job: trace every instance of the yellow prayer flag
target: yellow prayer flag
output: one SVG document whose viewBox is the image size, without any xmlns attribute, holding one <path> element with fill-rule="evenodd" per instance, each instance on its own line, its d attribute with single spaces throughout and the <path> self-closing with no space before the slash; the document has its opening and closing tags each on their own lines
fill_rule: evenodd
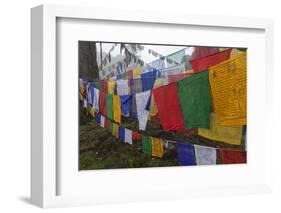
<svg viewBox="0 0 281 213">
<path fill-rule="evenodd" d="M 163 156 L 163 143 L 162 139 L 158 138 L 154 138 L 153 136 L 151 141 L 152 147 L 152 155 L 153 157 L 157 157 L 162 158 Z"/>
<path fill-rule="evenodd" d="M 118 137 L 119 126 L 115 123 L 113 123 L 112 135 L 116 137 Z"/>
<path fill-rule="evenodd" d="M 95 112 L 94 108 L 90 107 L 90 108 L 89 112 L 92 117 L 95 117 Z"/>
<path fill-rule="evenodd" d="M 198 135 L 200 135 L 206 138 L 208 138 L 212 140 L 215 140 L 230 144 L 236 145 L 240 145 L 241 144 L 242 130 L 243 127 L 241 126 L 223 126 L 219 124 L 219 121 L 217 117 L 214 113 L 212 113 L 210 119 L 211 117 L 210 124 L 210 129 L 208 129 L 198 128 Z"/>
<path fill-rule="evenodd" d="M 121 103 L 120 96 L 117 95 L 113 95 L 113 117 L 114 121 L 115 121 L 119 123 L 121 122 Z"/>
<path fill-rule="evenodd" d="M 108 84 L 108 93 L 110 94 L 114 94 L 115 89 L 116 81 L 115 81 L 111 79 L 109 79 Z"/>
<path fill-rule="evenodd" d="M 134 79 L 139 78 L 140 78 L 141 72 L 141 68 L 142 67 L 138 66 L 137 67 L 133 69 L 133 77 Z"/>
<path fill-rule="evenodd" d="M 246 125 L 247 102 L 246 97 L 247 97 L 246 80 L 246 52 L 244 52 L 239 54 L 232 58 L 212 67 L 210 67 L 209 72 L 209 78 L 212 96 L 214 110 L 218 117 L 221 125 Z"/>
</svg>

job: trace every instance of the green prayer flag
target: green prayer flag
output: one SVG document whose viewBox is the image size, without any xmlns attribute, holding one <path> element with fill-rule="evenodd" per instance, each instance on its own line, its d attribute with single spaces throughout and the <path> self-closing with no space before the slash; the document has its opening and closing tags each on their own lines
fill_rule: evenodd
<svg viewBox="0 0 281 213">
<path fill-rule="evenodd" d="M 178 93 L 181 107 L 184 117 L 185 128 L 209 128 L 210 126 L 211 101 L 210 92 L 209 79 L 209 75 L 208 70 L 192 75 L 191 77 L 178 81 Z"/>
<path fill-rule="evenodd" d="M 100 84 L 99 80 L 95 80 L 94 83 L 94 87 L 97 89 L 101 90 L 102 89 L 101 82 Z"/>
<path fill-rule="evenodd" d="M 113 96 L 111 94 L 107 93 L 106 96 L 106 114 L 107 118 L 111 119 L 112 121 L 113 117 Z"/>
<path fill-rule="evenodd" d="M 110 120 L 109 122 L 109 132 L 112 133 L 113 133 L 113 124 Z"/>
<path fill-rule="evenodd" d="M 151 137 L 149 136 L 142 135 L 142 149 L 144 153 L 151 155 L 152 153 Z"/>
</svg>

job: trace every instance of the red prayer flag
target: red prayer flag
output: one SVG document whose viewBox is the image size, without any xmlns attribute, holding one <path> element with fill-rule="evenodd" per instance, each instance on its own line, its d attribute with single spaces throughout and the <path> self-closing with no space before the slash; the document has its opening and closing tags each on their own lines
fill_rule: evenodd
<svg viewBox="0 0 281 213">
<path fill-rule="evenodd" d="M 209 67 L 221 63 L 221 62 L 229 59 L 231 52 L 232 48 L 225 50 L 221 52 L 216 53 L 202 58 L 196 59 L 191 61 L 192 65 L 192 68 L 194 73 L 199 72 L 206 70 L 208 70 Z"/>
<path fill-rule="evenodd" d="M 192 75 L 192 73 L 182 73 L 178 74 L 168 75 L 168 84 L 175 82 L 176 82 Z"/>
<path fill-rule="evenodd" d="M 106 117 L 105 119 L 105 123 L 104 128 L 108 129 L 110 124 L 110 122 Z"/>
<path fill-rule="evenodd" d="M 206 57 L 206 56 L 214 54 L 219 52 L 219 48 L 202 47 L 195 47 L 195 49 L 192 54 L 191 60 L 194 60 L 199 58 Z"/>
<path fill-rule="evenodd" d="M 178 95 L 177 84 L 176 82 L 168 85 L 157 88 L 153 90 L 153 95 L 158 111 L 161 124 L 164 130 L 178 130 L 176 131 L 182 130 L 185 128 L 184 124 L 182 111 L 180 105 Z"/>
<path fill-rule="evenodd" d="M 100 81 L 100 83 L 102 87 L 104 92 L 107 93 L 108 91 L 108 85 L 107 81 Z"/>
<path fill-rule="evenodd" d="M 105 96 L 105 92 L 101 90 L 100 91 L 99 95 L 100 107 L 100 112 L 104 115 L 106 115 L 106 109 Z"/>
<path fill-rule="evenodd" d="M 237 150 L 225 149 L 221 148 L 223 149 L 220 149 L 220 153 L 222 158 L 222 162 L 225 164 L 233 164 L 246 163 L 246 151 Z"/>
<path fill-rule="evenodd" d="M 128 72 L 127 70 L 127 79 L 133 79 L 133 70 L 129 70 Z"/>
<path fill-rule="evenodd" d="M 140 136 L 142 135 L 137 132 L 133 131 L 132 134 L 133 140 L 137 141 L 141 141 L 142 137 Z"/>
</svg>

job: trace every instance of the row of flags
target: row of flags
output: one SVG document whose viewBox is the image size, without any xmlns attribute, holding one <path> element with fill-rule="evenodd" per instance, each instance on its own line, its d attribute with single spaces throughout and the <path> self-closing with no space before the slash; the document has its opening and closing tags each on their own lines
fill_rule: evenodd
<svg viewBox="0 0 281 213">
<path fill-rule="evenodd" d="M 219 158 L 221 159 L 221 163 L 225 164 L 246 163 L 246 152 L 242 150 L 233 149 L 225 148 L 218 148 L 199 145 L 187 143 L 168 140 L 139 133 L 139 132 L 128 129 L 109 119 L 103 115 L 99 112 L 95 111 L 91 107 L 90 113 L 95 119 L 95 120 L 100 127 L 108 129 L 112 135 L 118 139 L 118 141 L 126 143 L 131 145 L 134 143 L 141 143 L 142 152 L 154 158 L 163 158 L 165 152 L 164 150 L 168 147 L 170 143 L 174 144 L 176 148 L 178 164 L 183 166 L 200 165 L 213 165 L 217 164 Z"/>
<path fill-rule="evenodd" d="M 86 92 L 88 101 L 94 108 L 104 114 L 118 123 L 121 123 L 122 116 L 127 117 L 134 117 L 138 119 L 140 131 L 146 129 L 147 121 L 150 116 L 158 116 L 163 130 L 171 130 L 181 132 L 187 129 L 189 130 L 194 128 L 205 129 L 211 129 L 212 117 L 215 117 L 220 124 L 215 127 L 224 126 L 225 132 L 235 130 L 234 126 L 241 126 L 246 124 L 246 53 L 241 53 L 230 59 L 224 60 L 226 54 L 230 55 L 230 49 L 225 50 L 225 51 L 208 56 L 210 61 L 214 62 L 222 62 L 214 66 L 209 67 L 209 70 L 201 70 L 189 76 L 183 76 L 183 79 L 165 85 L 155 86 L 158 79 L 156 80 L 157 71 L 155 70 L 141 74 L 141 78 L 132 80 L 138 80 L 138 85 L 133 84 L 129 84 L 128 80 L 119 80 L 115 81 L 111 80 L 107 82 L 107 89 L 102 88 L 98 89 L 95 82 L 86 82 L 80 79 L 80 93 Z M 226 140 L 226 142 L 238 145 L 238 141 Z M 205 58 L 196 59 L 196 60 L 209 61 Z M 115 88 L 118 95 L 114 94 Z M 201 64 L 200 67 L 207 68 L 204 66 Z"/>
</svg>

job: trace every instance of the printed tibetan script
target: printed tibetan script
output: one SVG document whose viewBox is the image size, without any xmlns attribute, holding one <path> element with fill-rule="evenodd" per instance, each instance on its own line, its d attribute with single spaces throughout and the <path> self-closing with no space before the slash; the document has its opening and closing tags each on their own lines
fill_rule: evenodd
<svg viewBox="0 0 281 213">
<path fill-rule="evenodd" d="M 246 83 L 246 52 L 243 52 L 226 61 L 214 66 L 209 68 L 209 75 L 212 97 L 215 112 L 218 116 L 221 125 L 246 125 L 247 94 Z"/>
</svg>

